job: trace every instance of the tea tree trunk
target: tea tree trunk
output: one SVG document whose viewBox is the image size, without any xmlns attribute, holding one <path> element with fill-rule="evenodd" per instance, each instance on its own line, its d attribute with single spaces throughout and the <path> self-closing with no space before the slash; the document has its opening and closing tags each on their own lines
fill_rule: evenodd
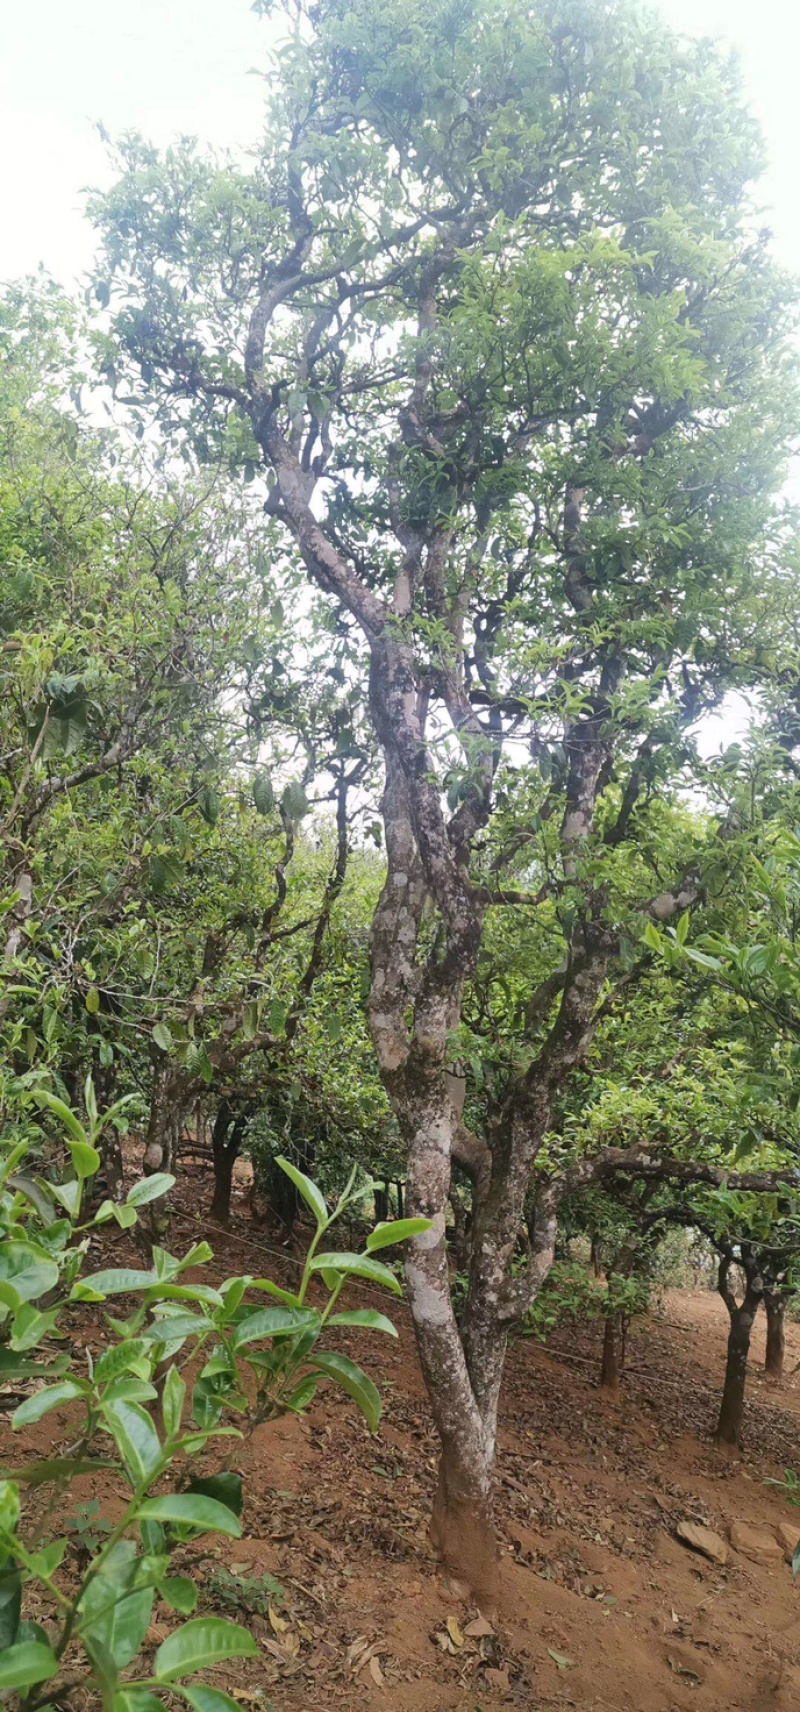
<svg viewBox="0 0 800 1712">
<path fill-rule="evenodd" d="M 611 1394 L 618 1394 L 620 1387 L 623 1359 L 623 1325 L 621 1313 L 608 1313 L 605 1318 L 600 1380 L 601 1389 Z"/>
<path fill-rule="evenodd" d="M 765 1366 L 765 1374 L 773 1383 L 780 1384 L 783 1378 L 785 1355 L 785 1316 L 787 1300 L 783 1291 L 767 1288 L 764 1292 L 764 1298 L 767 1326 Z"/>
<path fill-rule="evenodd" d="M 763 1283 L 757 1265 L 746 1253 L 737 1258 L 729 1250 L 721 1257 L 718 1276 L 718 1289 L 728 1311 L 730 1325 L 728 1339 L 725 1377 L 720 1410 L 715 1436 L 719 1444 L 734 1448 L 741 1446 L 745 1389 L 752 1328 L 763 1293 Z M 730 1280 L 732 1266 L 738 1262 L 742 1266 L 746 1280 L 745 1294 L 741 1304 L 737 1299 Z"/>
</svg>

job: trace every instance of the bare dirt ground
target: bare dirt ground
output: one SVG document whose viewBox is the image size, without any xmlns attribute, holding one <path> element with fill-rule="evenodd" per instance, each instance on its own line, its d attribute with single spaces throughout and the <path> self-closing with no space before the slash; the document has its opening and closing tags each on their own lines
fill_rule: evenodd
<svg viewBox="0 0 800 1712">
<path fill-rule="evenodd" d="M 532 1338 L 516 1341 L 508 1358 L 498 1470 L 498 1519 L 503 1552 L 501 1614 L 493 1630 L 438 1572 L 427 1544 L 427 1520 L 434 1482 L 435 1444 L 405 1308 L 397 1304 L 398 1341 L 360 1333 L 341 1342 L 379 1382 L 386 1410 L 381 1432 L 374 1438 L 347 1399 L 329 1389 L 307 1417 L 262 1425 L 234 1456 L 245 1477 L 245 1538 L 216 1544 L 211 1536 L 185 1552 L 201 1588 L 201 1605 L 250 1624 L 262 1644 L 260 1658 L 211 1675 L 248 1706 L 293 1712 L 483 1712 L 502 1706 L 526 1709 L 576 1708 L 583 1712 L 788 1712 L 800 1705 L 800 1591 L 787 1564 L 757 1565 L 734 1553 L 722 1569 L 688 1551 L 674 1536 L 680 1519 L 702 1520 L 726 1535 L 732 1520 L 771 1525 L 800 1518 L 766 1481 L 800 1462 L 800 1326 L 788 1328 L 787 1383 L 777 1392 L 762 1380 L 764 1321 L 754 1333 L 745 1454 L 727 1461 L 709 1443 L 723 1374 L 727 1320 L 723 1306 L 712 1293 L 670 1293 L 658 1312 L 632 1333 L 623 1396 L 610 1404 L 597 1390 L 598 1330 L 561 1331 L 545 1349 Z M 213 1230 L 197 1205 L 208 1204 L 208 1180 L 199 1174 L 183 1186 L 177 1251 L 201 1233 L 213 1241 L 216 1277 L 242 1270 L 292 1280 L 291 1261 L 266 1254 L 240 1200 L 230 1234 Z M 4 1463 L 69 1441 L 70 1414 L 48 1415 L 22 1442 L 1 1419 L 0 1457 Z M 75 1337 L 99 1348 L 103 1327 L 84 1310 Z M 54 1535 L 72 1526 L 76 1504 L 99 1496 L 88 1487 L 70 1499 L 71 1513 L 52 1518 Z M 254 1598 L 253 1585 L 267 1573 L 282 1587 L 270 1600 Z M 150 1637 L 155 1646 L 177 1620 L 159 1610 Z M 99 1495 L 111 1515 L 120 1500 L 111 1492 Z M 221 1451 L 206 1454 L 206 1472 L 221 1464 Z M 121 1258 L 127 1238 L 116 1237 L 114 1255 Z"/>
</svg>

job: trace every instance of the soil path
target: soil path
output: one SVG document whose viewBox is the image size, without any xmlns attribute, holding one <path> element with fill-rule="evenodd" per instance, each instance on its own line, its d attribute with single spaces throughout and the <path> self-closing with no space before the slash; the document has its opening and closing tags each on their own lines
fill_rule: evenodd
<svg viewBox="0 0 800 1712">
<path fill-rule="evenodd" d="M 261 1658 L 216 1679 L 247 1706 L 290 1712 L 483 1712 L 499 1706 L 591 1712 L 795 1712 L 800 1703 L 800 1591 L 787 1564 L 757 1565 L 734 1553 L 723 1570 L 686 1550 L 674 1536 L 681 1518 L 706 1522 L 725 1535 L 734 1519 L 763 1525 L 800 1519 L 766 1480 L 800 1464 L 800 1326 L 788 1327 L 786 1385 L 777 1391 L 762 1380 L 764 1317 L 755 1331 L 747 1413 L 747 1451 L 726 1461 L 709 1444 L 723 1372 L 727 1320 L 714 1294 L 671 1292 L 658 1312 L 632 1333 L 623 1398 L 608 1404 L 598 1392 L 599 1336 L 595 1328 L 559 1333 L 546 1348 L 531 1338 L 516 1341 L 508 1361 L 499 1462 L 499 1522 L 503 1551 L 501 1616 L 495 1633 L 436 1571 L 425 1532 L 435 1472 L 435 1446 L 406 1311 L 398 1306 L 399 1339 L 341 1336 L 341 1345 L 371 1371 L 383 1393 L 386 1420 L 375 1438 L 346 1399 L 330 1390 L 307 1417 L 263 1425 L 239 1454 L 246 1488 L 245 1539 L 193 1548 L 202 1606 L 251 1623 L 262 1644 Z M 242 1270 L 291 1279 L 291 1261 L 278 1262 L 250 1246 L 258 1238 L 239 1207 L 232 1234 L 210 1232 L 192 1188 L 183 1198 L 182 1235 L 211 1235 L 220 1277 Z M 23 1448 L 47 1445 L 69 1437 L 69 1415 L 48 1415 Z M 23 1449 L 4 1422 L 0 1427 L 0 1458 L 10 1462 Z M 154 1645 L 175 1622 L 164 1610 L 151 1631 Z M 86 1340 L 95 1345 L 101 1329 L 87 1320 Z M 270 1599 L 265 1574 L 281 1585 Z"/>
</svg>

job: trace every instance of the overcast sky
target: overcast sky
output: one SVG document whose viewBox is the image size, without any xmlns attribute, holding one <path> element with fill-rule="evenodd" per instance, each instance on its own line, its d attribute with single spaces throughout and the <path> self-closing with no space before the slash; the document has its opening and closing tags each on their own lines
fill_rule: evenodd
<svg viewBox="0 0 800 1712">
<path fill-rule="evenodd" d="M 269 26 L 254 16 L 246 0 L 7 0 L 3 8 L 2 61 L 0 65 L 0 278 L 8 279 L 43 264 L 65 283 L 89 267 L 93 237 L 81 214 L 83 187 L 108 181 L 103 145 L 93 125 L 100 120 L 111 134 L 134 127 L 161 144 L 177 133 L 192 133 L 219 144 L 245 145 L 259 135 L 263 92 L 260 78 L 247 73 L 264 66 Z M 660 0 L 663 12 L 678 29 L 724 37 L 740 49 L 749 98 L 766 134 L 772 164 L 763 196 L 782 261 L 800 270 L 800 199 L 797 184 L 800 155 L 800 104 L 796 71 L 800 60 L 800 8 L 794 0 Z"/>
<path fill-rule="evenodd" d="M 246 146 L 259 137 L 263 102 L 263 73 L 270 27 L 253 15 L 248 0 L 5 0 L 0 71 L 0 280 L 9 280 L 43 265 L 64 284 L 81 279 L 91 264 L 93 235 L 82 214 L 82 190 L 110 182 L 104 147 L 95 127 L 99 120 L 111 134 L 134 128 L 161 145 L 177 134 L 195 134 L 217 145 Z M 800 6 L 793 0 L 659 0 L 665 17 L 679 30 L 724 38 L 740 52 L 748 98 L 765 131 L 771 164 L 763 189 L 764 214 L 774 233 L 776 251 L 784 264 L 800 272 L 800 105 L 796 72 L 800 59 Z M 748 712 L 739 697 L 730 699 L 720 716 L 704 721 L 700 744 L 707 753 L 744 734 Z"/>
</svg>

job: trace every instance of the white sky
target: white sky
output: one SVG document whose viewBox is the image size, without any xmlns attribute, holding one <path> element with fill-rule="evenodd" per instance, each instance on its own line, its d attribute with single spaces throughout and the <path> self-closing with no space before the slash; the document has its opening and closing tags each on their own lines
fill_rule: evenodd
<svg viewBox="0 0 800 1712">
<path fill-rule="evenodd" d="M 82 188 L 109 179 L 103 145 L 93 126 L 100 119 L 111 134 L 133 127 L 160 144 L 179 133 L 192 133 L 218 144 L 245 145 L 258 139 L 263 91 L 260 78 L 246 73 L 263 66 L 270 26 L 253 15 L 246 0 L 5 0 L 2 12 L 0 88 L 0 280 L 17 276 L 42 263 L 65 284 L 89 268 L 93 237 L 81 214 Z M 800 6 L 793 0 L 662 0 L 660 9 L 678 30 L 724 37 L 740 49 L 749 98 L 766 134 L 772 162 L 763 198 L 781 260 L 800 271 L 800 100 L 796 83 L 800 53 Z"/>
<path fill-rule="evenodd" d="M 263 102 L 263 81 L 251 71 L 264 70 L 270 26 L 251 12 L 248 0 L 6 0 L 1 9 L 0 124 L 0 281 L 27 273 L 42 263 L 64 285 L 81 279 L 91 265 L 93 235 L 81 212 L 84 188 L 110 182 L 104 146 L 94 126 L 100 120 L 111 135 L 133 128 L 162 145 L 178 134 L 194 134 L 216 145 L 246 146 L 259 137 Z M 790 0 L 658 0 L 665 16 L 679 31 L 725 38 L 741 52 L 747 95 L 765 133 L 771 165 L 763 187 L 764 214 L 774 233 L 776 253 L 784 264 L 800 272 L 800 100 L 796 81 L 800 56 L 800 5 Z M 703 747 L 708 752 L 742 733 L 748 716 L 736 697 L 720 718 L 704 722 Z"/>
</svg>

